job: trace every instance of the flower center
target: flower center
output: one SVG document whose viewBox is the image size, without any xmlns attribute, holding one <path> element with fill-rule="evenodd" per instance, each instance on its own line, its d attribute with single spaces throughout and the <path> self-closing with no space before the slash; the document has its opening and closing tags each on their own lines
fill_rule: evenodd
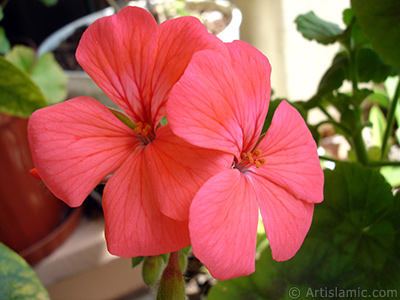
<svg viewBox="0 0 400 300">
<path fill-rule="evenodd" d="M 253 153 L 244 153 L 246 152 L 241 153 L 241 161 L 237 164 L 235 166 L 236 169 L 242 170 L 246 169 L 251 166 L 255 165 L 258 168 L 265 164 L 266 160 L 265 158 L 259 158 L 259 157 L 262 153 L 262 151 L 258 149 L 258 150 L 253 151 Z"/>
<path fill-rule="evenodd" d="M 133 132 L 135 132 L 141 136 L 145 144 L 147 144 L 154 140 L 155 139 L 155 135 L 152 130 L 152 126 L 151 125 L 147 123 L 137 122 Z"/>
</svg>

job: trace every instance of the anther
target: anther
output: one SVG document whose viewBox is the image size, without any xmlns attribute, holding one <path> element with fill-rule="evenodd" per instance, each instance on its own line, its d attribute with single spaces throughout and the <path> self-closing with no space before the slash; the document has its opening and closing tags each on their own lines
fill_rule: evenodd
<svg viewBox="0 0 400 300">
<path fill-rule="evenodd" d="M 256 158 L 262 154 L 262 152 L 259 148 L 252 153 L 250 153 L 242 152 L 240 158 L 241 156 L 241 160 L 236 166 L 236 167 L 242 170 L 248 167 L 253 164 L 258 168 L 265 164 L 266 163 L 266 159 L 264 158 Z"/>
<path fill-rule="evenodd" d="M 260 158 L 262 159 L 256 159 L 255 162 L 257 168 L 258 168 L 265 164 L 266 160 L 265 158 Z"/>
<path fill-rule="evenodd" d="M 258 149 L 253 152 L 254 156 L 260 156 L 262 153 L 263 152 L 259 149 Z"/>
<path fill-rule="evenodd" d="M 136 125 L 135 129 L 134 127 L 134 132 L 141 136 L 142 139 L 145 145 L 153 141 L 155 137 L 155 136 L 152 130 L 152 126 L 148 123 L 137 122 Z"/>
<path fill-rule="evenodd" d="M 143 129 L 142 128 L 141 135 L 143 136 L 147 136 L 151 130 L 151 126 L 148 124 L 147 123 Z"/>
<path fill-rule="evenodd" d="M 143 125 L 143 123 L 142 122 L 138 122 L 137 121 L 136 126 L 134 130 L 135 133 L 140 134 L 142 133 Z"/>
</svg>

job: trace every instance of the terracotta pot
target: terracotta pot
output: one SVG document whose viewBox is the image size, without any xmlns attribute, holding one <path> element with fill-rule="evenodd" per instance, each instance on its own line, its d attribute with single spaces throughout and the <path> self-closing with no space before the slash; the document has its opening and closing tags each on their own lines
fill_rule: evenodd
<svg viewBox="0 0 400 300">
<path fill-rule="evenodd" d="M 33 164 L 27 137 L 27 119 L 23 119 L 0 114 L 0 237 L 0 241 L 22 255 L 29 263 L 34 264 L 49 254 L 59 245 L 63 242 L 79 220 L 79 212 L 74 212 L 62 201 L 54 197 L 50 191 L 39 181 L 29 174 L 29 170 L 33 168 Z M 65 228 L 63 222 L 71 218 L 75 221 Z"/>
</svg>

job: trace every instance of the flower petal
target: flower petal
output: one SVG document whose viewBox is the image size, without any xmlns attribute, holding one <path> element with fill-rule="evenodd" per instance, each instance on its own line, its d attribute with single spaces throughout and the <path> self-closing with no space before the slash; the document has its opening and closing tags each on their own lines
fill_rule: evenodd
<svg viewBox="0 0 400 300">
<path fill-rule="evenodd" d="M 314 205 L 304 201 L 300 201 L 282 187 L 269 182 L 260 176 L 249 176 L 254 187 L 257 197 L 267 237 L 269 241 L 273 258 L 278 261 L 283 261 L 292 258 L 301 246 L 308 231 L 311 225 Z"/>
<path fill-rule="evenodd" d="M 228 51 L 223 42 L 214 35 L 208 33 L 206 28 L 197 18 L 191 17 L 182 17 L 165 21 L 159 27 L 159 45 L 153 75 L 152 88 L 153 94 L 151 107 L 154 124 L 158 124 L 159 120 L 165 115 L 165 104 L 171 89 L 183 74 L 194 53 L 198 51 L 208 49 L 218 51 L 224 55 L 228 55 Z"/>
<path fill-rule="evenodd" d="M 28 125 L 28 135 L 34 163 L 38 173 L 53 194 L 71 206 L 79 206 L 98 183 L 105 177 L 117 169 L 138 144 L 140 139 L 132 135 L 133 131 L 117 119 L 106 106 L 89 97 L 79 97 L 59 104 L 38 110 L 31 115 Z"/>
<path fill-rule="evenodd" d="M 243 125 L 247 108 L 240 82 L 232 68 L 230 59 L 212 50 L 205 50 L 196 53 L 181 79 L 172 89 L 167 106 L 167 117 L 172 129 L 176 135 L 197 146 L 224 151 L 239 157 L 243 142 Z"/>
<path fill-rule="evenodd" d="M 233 68 L 236 73 L 241 79 L 240 81 L 246 98 L 247 114 L 246 113 L 247 120 L 244 131 L 244 152 L 250 152 L 258 140 L 262 130 L 268 110 L 270 99 L 271 88 L 270 81 L 271 67 L 267 58 L 255 48 L 246 42 L 240 41 L 235 41 L 226 45 L 229 50 Z"/>
<path fill-rule="evenodd" d="M 169 125 L 161 126 L 157 131 L 157 138 L 151 143 L 146 146 L 146 158 L 148 170 L 152 180 L 154 189 L 154 193 L 158 200 L 159 206 L 162 212 L 166 215 L 177 220 L 187 220 L 189 217 L 189 207 L 195 195 L 201 186 L 209 179 L 220 171 L 228 168 L 232 165 L 233 156 L 219 151 L 206 149 L 191 145 L 182 139 L 173 134 Z"/>
<path fill-rule="evenodd" d="M 194 255 L 207 267 L 213 277 L 222 280 L 247 275 L 255 271 L 255 253 L 258 218 L 258 207 L 253 189 L 245 177 L 237 169 L 230 169 L 220 173 L 205 183 L 193 200 L 190 210 L 189 226 L 192 245 Z"/>
<path fill-rule="evenodd" d="M 150 110 L 150 85 L 157 48 L 157 25 L 151 14 L 145 10 L 137 7 L 126 7 L 116 14 L 96 20 L 85 32 L 82 37 L 76 53 L 77 60 L 86 72 L 109 97 L 135 122 L 147 122 L 151 121 Z"/>
<path fill-rule="evenodd" d="M 277 108 L 273 117 L 271 125 L 261 142 L 257 145 L 257 149 L 263 150 L 260 158 L 265 158 L 266 162 L 262 167 L 251 169 L 256 173 L 277 185 L 286 190 L 296 198 L 311 203 L 320 203 L 323 199 L 323 190 L 324 178 L 317 152 L 317 147 L 315 142 L 303 119 L 296 109 L 291 106 L 284 100 Z"/>
<path fill-rule="evenodd" d="M 105 187 L 103 197 L 103 205 L 105 217 L 105 234 L 108 248 L 110 253 L 118 256 L 129 257 L 156 255 L 176 251 L 189 245 L 190 244 L 187 220 L 182 222 L 173 220 L 165 216 L 160 212 L 153 194 L 153 189 L 148 172 L 146 155 L 147 147 L 138 147 L 117 171 L 111 177 Z"/>
</svg>

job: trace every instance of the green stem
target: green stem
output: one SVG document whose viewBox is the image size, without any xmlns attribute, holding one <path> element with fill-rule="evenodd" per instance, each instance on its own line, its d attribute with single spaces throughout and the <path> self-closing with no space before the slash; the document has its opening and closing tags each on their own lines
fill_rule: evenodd
<svg viewBox="0 0 400 300">
<path fill-rule="evenodd" d="M 399 81 L 396 88 L 394 96 L 390 104 L 387 115 L 387 126 L 385 130 L 382 142 L 381 156 L 381 160 L 383 159 L 386 152 L 386 150 L 388 143 L 389 137 L 391 136 L 393 128 L 395 117 L 395 112 L 398 102 L 400 94 L 400 78 L 399 76 Z"/>
<path fill-rule="evenodd" d="M 352 143 L 357 156 L 358 162 L 365 166 L 368 165 L 369 161 L 367 152 L 365 144 L 362 135 L 362 129 L 357 129 L 355 133 L 352 137 Z"/>
<path fill-rule="evenodd" d="M 350 41 L 351 44 L 350 44 L 348 49 L 349 53 L 349 71 L 350 79 L 352 83 L 353 96 L 357 93 L 358 89 L 358 74 L 357 55 L 357 50 L 354 48 L 353 41 Z"/>
<path fill-rule="evenodd" d="M 319 159 L 327 161 L 330 161 L 336 163 L 346 162 L 347 161 L 340 160 L 333 158 L 325 156 L 319 156 Z"/>
<path fill-rule="evenodd" d="M 375 167 L 392 166 L 400 166 L 400 161 L 369 161 L 367 166 L 370 167 Z M 341 162 L 347 163 L 348 161 L 341 160 L 325 156 L 319 156 L 319 159 L 336 163 L 343 163 Z"/>
<path fill-rule="evenodd" d="M 375 161 L 371 162 L 371 160 L 368 164 L 368 166 L 375 167 L 390 166 L 394 166 L 399 167 L 400 165 L 400 161 Z"/>
<path fill-rule="evenodd" d="M 350 130 L 345 126 L 344 125 L 333 120 L 324 120 L 316 125 L 316 127 L 318 127 L 324 124 L 331 124 L 341 129 L 347 136 L 351 136 L 352 134 Z"/>
<path fill-rule="evenodd" d="M 107 0 L 108 4 L 114 8 L 116 14 L 117 13 L 120 11 L 120 8 L 118 4 L 115 0 Z"/>
<path fill-rule="evenodd" d="M 328 111 L 323 107 L 321 106 L 323 105 L 319 105 L 317 106 L 328 118 L 329 119 L 334 120 L 334 119 Z"/>
<path fill-rule="evenodd" d="M 358 161 L 363 165 L 368 165 L 368 156 L 365 144 L 362 135 L 362 131 L 363 125 L 362 127 L 361 113 L 356 113 L 353 115 L 355 127 L 355 133 L 351 137 L 352 141 L 352 145 L 356 153 Z M 357 50 L 354 46 L 354 43 L 351 39 L 349 50 L 349 67 L 350 77 L 352 84 L 352 93 L 354 98 L 359 91 L 358 86 L 359 78 L 358 73 L 357 54 Z M 359 111 L 359 107 L 355 107 L 355 111 Z"/>
</svg>

